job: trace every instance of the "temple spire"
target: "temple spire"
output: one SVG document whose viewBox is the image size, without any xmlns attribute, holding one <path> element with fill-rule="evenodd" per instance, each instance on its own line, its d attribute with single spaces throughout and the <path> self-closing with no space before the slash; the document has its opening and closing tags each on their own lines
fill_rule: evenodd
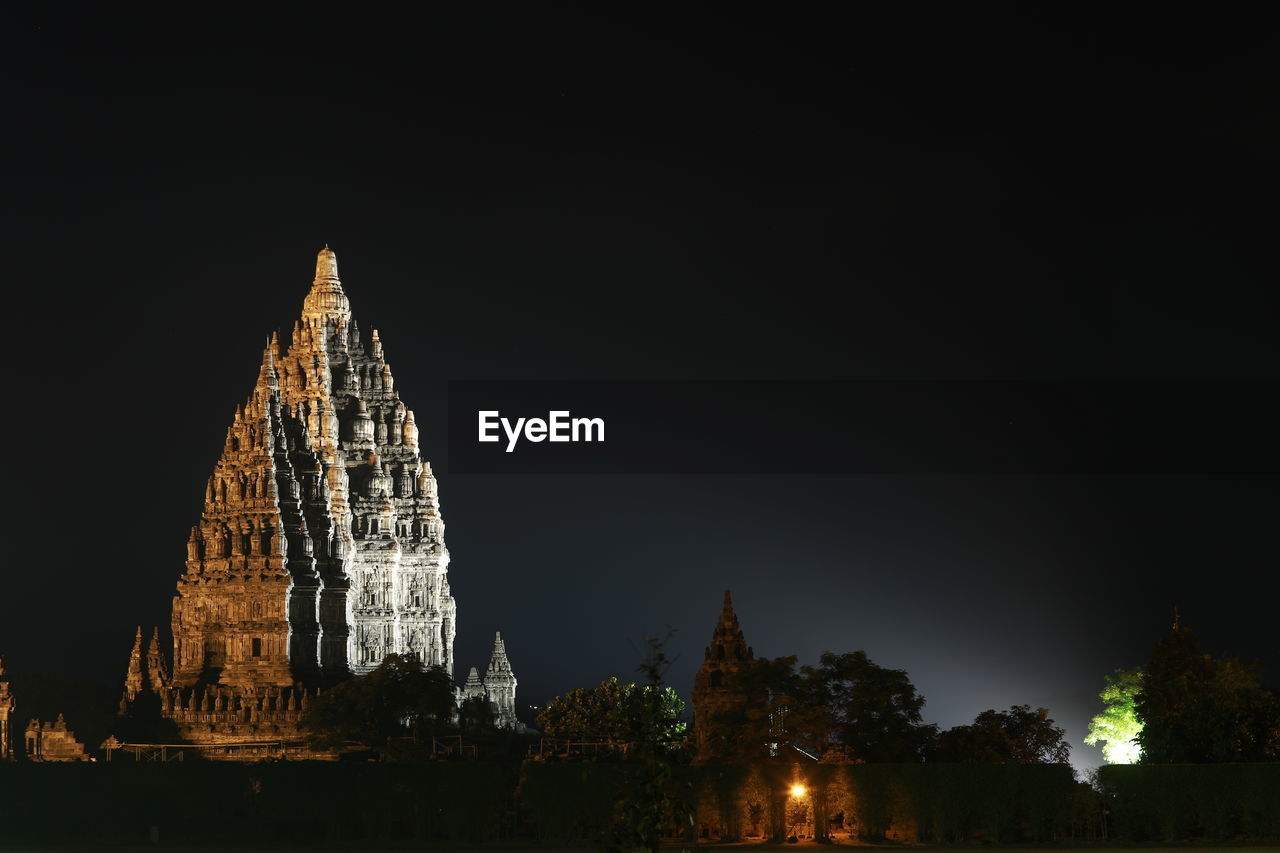
<svg viewBox="0 0 1280 853">
<path fill-rule="evenodd" d="M 334 327 L 343 326 L 350 322 L 351 316 L 349 301 L 342 288 L 338 273 L 336 254 L 327 245 L 317 255 L 315 276 L 312 287 L 304 302 L 303 315 L 303 325 L 308 326 L 316 326 L 323 327 L 332 323 Z"/>
<path fill-rule="evenodd" d="M 149 645 L 147 657 L 147 683 L 154 692 L 159 693 L 167 686 L 169 679 L 166 664 L 159 645 L 158 625 L 153 630 L 153 634 Z"/>
<path fill-rule="evenodd" d="M 142 669 L 142 651 L 143 637 L 141 625 L 137 629 L 126 676 L 125 689 L 125 699 L 131 703 L 142 690 L 144 685 Z M 122 712 L 124 707 L 124 701 L 122 701 Z"/>
<path fill-rule="evenodd" d="M 505 645 L 500 632 L 496 632 L 491 659 L 482 683 L 486 697 L 493 705 L 495 713 L 495 724 L 500 728 L 515 729 L 519 727 L 515 712 L 515 697 L 517 686 L 517 681 L 506 653 Z"/>
<path fill-rule="evenodd" d="M 496 632 L 494 644 L 488 669 L 488 675 L 493 675 L 502 672 L 511 672 L 511 667 L 500 632 Z"/>
<path fill-rule="evenodd" d="M 694 731 L 697 747 L 697 761 L 702 762 L 719 756 L 720 743 L 715 734 L 715 726 L 711 723 L 716 716 L 727 711 L 739 711 L 746 707 L 747 697 L 730 689 L 730 680 L 733 675 L 750 667 L 754 659 L 754 650 L 747 644 L 734 609 L 730 590 L 725 590 L 722 609 L 709 644 L 706 648 L 702 665 L 696 675 L 691 697 L 694 717 Z"/>
<path fill-rule="evenodd" d="M 340 283 L 336 255 L 326 243 L 324 248 L 319 252 L 317 258 L 314 284 L 329 283 L 327 282 Z"/>
</svg>

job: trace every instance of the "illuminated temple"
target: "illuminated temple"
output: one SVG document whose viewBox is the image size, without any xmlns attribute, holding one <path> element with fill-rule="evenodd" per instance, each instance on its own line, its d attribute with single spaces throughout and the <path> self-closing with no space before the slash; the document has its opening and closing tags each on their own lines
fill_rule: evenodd
<svg viewBox="0 0 1280 853">
<path fill-rule="evenodd" d="M 202 518 L 189 532 L 186 563 L 172 607 L 173 669 L 168 673 L 154 637 L 144 660 L 140 635 L 131 659 L 126 701 L 148 688 L 159 694 L 163 714 L 176 722 L 183 737 L 198 743 L 290 736 L 313 688 L 373 670 L 390 654 L 405 655 L 453 674 L 456 609 L 447 578 L 449 562 L 435 476 L 421 455 L 414 415 L 401 399 L 377 330 L 362 338 L 339 278 L 336 255 L 327 247 L 318 254 L 315 277 L 286 349 L 275 334 L 263 350 L 256 382 L 245 403 L 236 407 L 220 458 L 206 485 Z M 500 639 L 495 650 L 505 670 L 492 691 L 498 718 L 514 720 L 514 679 Z"/>
</svg>

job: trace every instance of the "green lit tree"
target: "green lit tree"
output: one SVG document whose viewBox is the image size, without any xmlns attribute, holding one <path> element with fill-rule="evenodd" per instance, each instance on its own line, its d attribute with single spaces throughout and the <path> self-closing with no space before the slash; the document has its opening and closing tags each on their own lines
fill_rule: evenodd
<svg viewBox="0 0 1280 853">
<path fill-rule="evenodd" d="M 626 712 L 631 740 L 630 761 L 624 773 L 624 783 L 617 797 L 617 817 L 608 847 L 610 853 L 659 853 L 662 828 L 672 821 L 677 827 L 692 828 L 694 821 L 690 784 L 678 785 L 674 777 L 674 760 L 682 748 L 671 739 L 683 733 L 686 725 L 678 719 L 684 704 L 670 687 L 664 687 L 664 676 L 673 661 L 664 654 L 664 638 L 645 637 L 645 659 L 637 669 L 646 679 L 641 687 L 631 685 L 626 697 Z"/>
<path fill-rule="evenodd" d="M 1104 688 L 1099 695 L 1104 705 L 1104 711 L 1092 718 L 1084 743 L 1090 745 L 1100 744 L 1104 759 L 1111 764 L 1133 764 L 1141 761 L 1142 751 L 1139 736 L 1144 726 L 1137 713 L 1137 697 L 1142 689 L 1144 674 L 1141 667 L 1129 669 L 1122 669 L 1105 677 Z"/>
</svg>

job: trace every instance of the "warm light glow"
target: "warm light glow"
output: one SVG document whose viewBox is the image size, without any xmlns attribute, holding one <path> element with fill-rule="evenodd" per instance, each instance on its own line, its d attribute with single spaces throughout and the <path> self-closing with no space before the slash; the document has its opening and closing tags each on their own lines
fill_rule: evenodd
<svg viewBox="0 0 1280 853">
<path fill-rule="evenodd" d="M 791 794 L 796 797 L 803 797 L 806 792 L 806 788 L 801 784 L 795 784 L 791 789 Z"/>
</svg>

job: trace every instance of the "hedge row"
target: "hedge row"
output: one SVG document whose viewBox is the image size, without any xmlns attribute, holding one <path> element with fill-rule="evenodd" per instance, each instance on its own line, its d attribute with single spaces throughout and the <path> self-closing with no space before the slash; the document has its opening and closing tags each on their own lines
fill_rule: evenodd
<svg viewBox="0 0 1280 853">
<path fill-rule="evenodd" d="M 1118 765 L 1103 767 L 1099 772 L 1099 782 L 1110 811 L 1110 834 L 1137 841 L 1280 839 L 1280 763 L 1254 764 Z"/>
<path fill-rule="evenodd" d="M 0 843 L 51 842 L 92 840 L 133 844 L 149 840 L 155 826 L 162 842 L 220 842 L 246 846 L 351 839 L 450 839 L 460 841 L 489 841 L 511 836 L 513 820 L 512 795 L 518 780 L 517 764 L 468 762 L 423 764 L 294 762 L 251 764 L 204 762 L 158 764 L 116 760 L 108 764 L 0 764 Z"/>
<path fill-rule="evenodd" d="M 553 842 L 596 842 L 607 833 L 634 766 L 616 763 L 519 764 L 515 762 L 395 763 L 140 763 L 117 761 L 107 764 L 0 764 L 0 843 L 100 841 L 133 844 L 148 840 L 155 826 L 162 842 L 229 842 L 242 845 L 371 839 L 488 842 L 515 838 Z M 1100 772 L 1101 795 L 1073 779 L 1070 768 L 1032 765 L 803 765 L 677 767 L 671 793 L 687 803 L 695 816 L 694 826 L 671 824 L 671 835 L 712 840 L 781 840 L 801 821 L 817 838 L 842 829 L 866 840 L 1027 842 L 1108 837 L 1142 841 L 1280 839 L 1280 764 L 1106 767 Z M 802 798 L 789 793 L 798 783 L 806 789 Z"/>
<path fill-rule="evenodd" d="M 1096 799 L 1074 781 L 1070 768 L 1026 765 L 866 765 L 844 766 L 810 764 L 799 766 L 775 765 L 678 767 L 671 793 L 689 804 L 696 820 L 687 836 L 729 841 L 757 838 L 778 841 L 786 838 L 800 822 L 819 839 L 838 829 L 868 840 L 961 841 L 977 837 L 999 841 L 1094 837 L 1100 828 Z M 592 840 L 611 823 L 615 792 L 626 787 L 627 765 L 609 764 L 591 765 L 553 764 L 527 766 L 521 794 L 537 838 L 544 840 Z M 804 786 L 803 798 L 789 795 L 796 785 Z"/>
</svg>

